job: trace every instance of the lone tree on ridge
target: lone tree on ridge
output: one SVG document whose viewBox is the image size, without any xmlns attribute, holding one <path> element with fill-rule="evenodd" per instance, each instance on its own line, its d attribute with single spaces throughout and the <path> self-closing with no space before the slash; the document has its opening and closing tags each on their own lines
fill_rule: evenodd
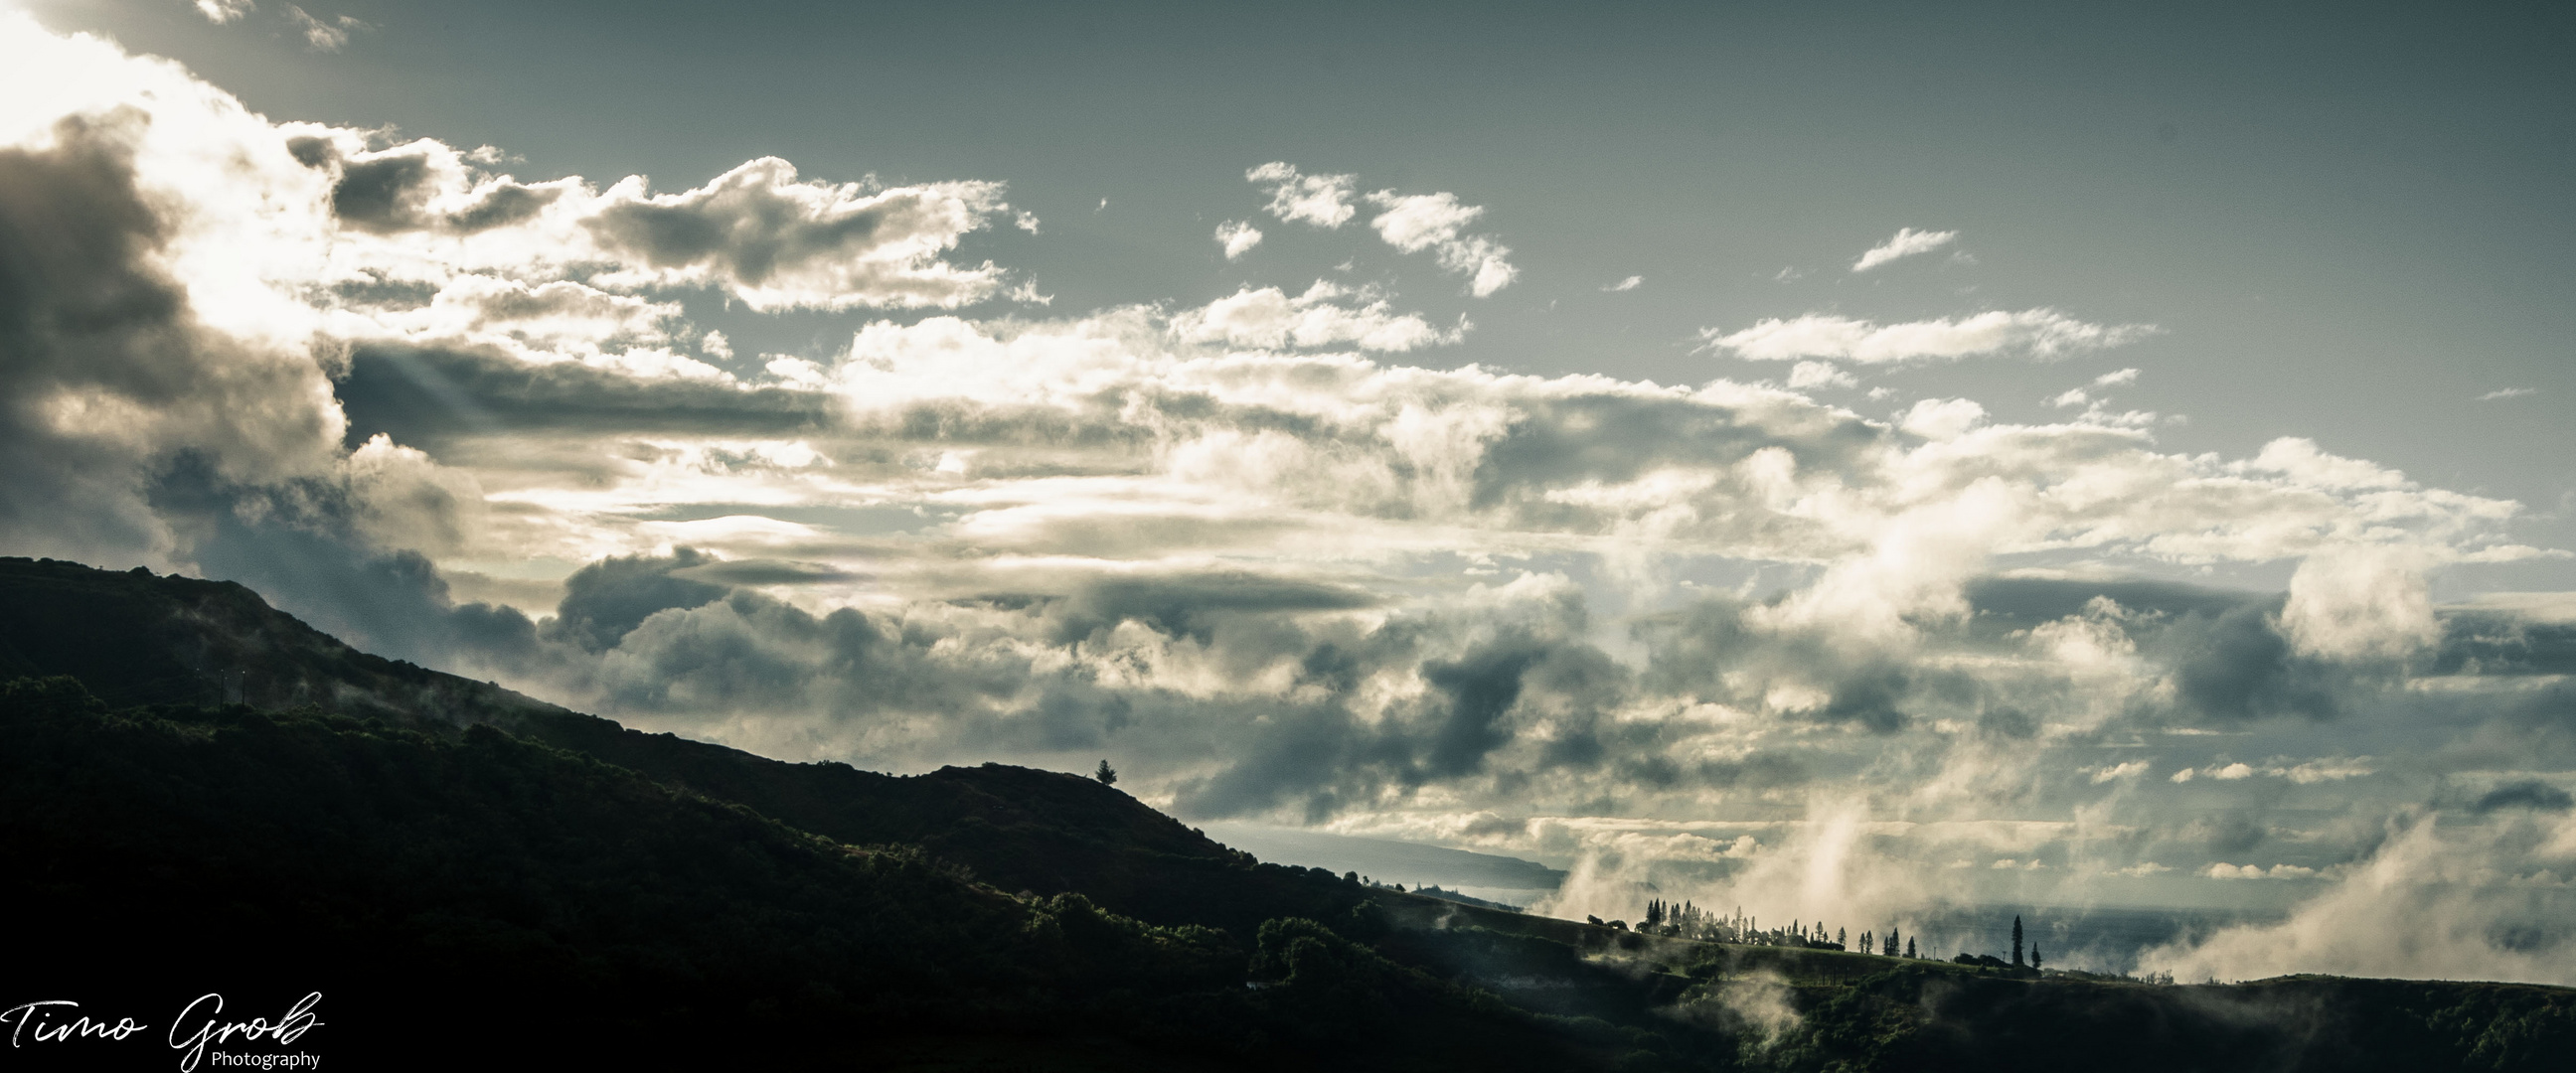
<svg viewBox="0 0 2576 1073">
<path fill-rule="evenodd" d="M 1092 776 L 1103 785 L 1114 786 L 1118 777 L 1115 771 L 1107 760 L 1103 758 Z"/>
</svg>

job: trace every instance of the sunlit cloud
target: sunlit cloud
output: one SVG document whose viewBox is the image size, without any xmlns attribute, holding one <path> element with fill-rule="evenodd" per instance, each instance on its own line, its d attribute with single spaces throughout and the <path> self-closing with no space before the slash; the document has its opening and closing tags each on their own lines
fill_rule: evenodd
<svg viewBox="0 0 2576 1073">
<path fill-rule="evenodd" d="M 1918 230 L 1909 227 L 1901 229 L 1885 242 L 1866 251 L 1852 266 L 1851 271 L 1855 273 L 1866 272 L 1896 260 L 1931 252 L 1949 245 L 1959 237 L 1959 231 L 1936 231 Z"/>
</svg>

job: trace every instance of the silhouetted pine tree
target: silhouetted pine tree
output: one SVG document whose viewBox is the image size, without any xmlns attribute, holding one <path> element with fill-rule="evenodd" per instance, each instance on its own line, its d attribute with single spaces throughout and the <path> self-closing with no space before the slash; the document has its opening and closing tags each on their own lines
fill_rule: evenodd
<svg viewBox="0 0 2576 1073">
<path fill-rule="evenodd" d="M 2024 946 L 2023 925 L 2020 917 L 2016 915 L 2013 922 L 2011 935 L 2012 947 L 2012 959 L 2011 964 L 2016 967 L 2024 966 L 2024 957 L 2023 950 Z"/>
</svg>

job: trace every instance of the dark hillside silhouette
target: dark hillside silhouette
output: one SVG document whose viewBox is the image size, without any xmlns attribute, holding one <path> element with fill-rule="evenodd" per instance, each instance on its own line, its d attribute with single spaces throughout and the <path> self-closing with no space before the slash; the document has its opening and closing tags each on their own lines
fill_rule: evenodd
<svg viewBox="0 0 2576 1073">
<path fill-rule="evenodd" d="M 250 1012 L 279 1012 L 305 991 L 326 992 L 329 1028 L 310 1042 L 341 1066 L 386 1067 L 419 1050 L 497 1048 L 508 1023 L 509 1064 L 745 1068 L 1120 1070 L 1272 1069 L 1991 1070 L 2561 1069 L 2576 1046 L 2576 990 L 2518 985 L 2297 978 L 2194 988 L 2042 970 L 1987 955 L 1925 960 L 1891 928 L 1869 953 L 1840 950 L 1845 928 L 1651 901 L 1637 929 L 1537 917 L 1251 860 L 1093 777 L 989 764 L 900 778 L 830 763 L 796 764 L 624 727 L 477 682 L 352 651 L 235 585 L 0 559 L 0 674 L 0 754 L 0 897 L 16 925 L 1 976 L 13 994 L 75 992 L 102 1008 L 222 989 Z M 138 1047 L 132 1066 L 101 1065 L 101 1051 L 12 1051 L 21 1068 L 167 1068 L 167 1050 Z M 1756 1022 L 1741 1012 L 1747 987 L 1796 1017 Z"/>
</svg>

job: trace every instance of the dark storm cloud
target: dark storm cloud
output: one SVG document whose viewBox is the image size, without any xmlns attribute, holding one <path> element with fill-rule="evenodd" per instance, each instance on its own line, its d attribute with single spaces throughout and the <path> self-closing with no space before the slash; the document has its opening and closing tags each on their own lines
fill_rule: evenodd
<svg viewBox="0 0 2576 1073">
<path fill-rule="evenodd" d="M 1634 632 L 1650 646 L 1645 679 L 1652 687 L 1696 700 L 1759 708 L 1769 682 L 1785 680 L 1824 691 L 1827 700 L 1801 717 L 1823 721 L 1855 723 L 1877 734 L 1891 734 L 1907 728 L 1915 718 L 1909 711 L 1930 683 L 1948 684 L 1956 675 L 1931 674 L 1875 652 L 1848 650 L 1815 633 L 1783 633 L 1751 627 L 1746 620 L 1748 604 L 1729 598 L 1708 598 L 1677 613 L 1641 621 Z"/>
<path fill-rule="evenodd" d="M 2187 713 L 2209 719 L 2238 721 L 2273 715 L 2292 714 L 2322 719 L 2335 717 L 2341 709 L 2336 695 L 2347 673 L 2343 668 L 2298 656 L 2276 627 L 2277 604 L 2270 606 L 2243 606 L 2216 614 L 2186 613 L 2154 630 L 2146 647 L 2173 667 L 2178 695 Z"/>
<path fill-rule="evenodd" d="M 2118 604 L 2123 629 L 2150 656 L 2172 672 L 2181 718 L 2238 722 L 2279 714 L 2329 719 L 2343 709 L 2342 695 L 2354 691 L 2353 668 L 2299 655 L 2278 626 L 2285 596 L 2151 581 L 2077 581 L 1988 577 L 1965 588 L 1975 613 L 1971 629 L 1988 638 L 2085 613 L 2097 598 Z"/>
<path fill-rule="evenodd" d="M 2491 675 L 2576 675 L 2576 623 L 2535 621 L 2516 615 L 2479 610 L 2461 610 L 2442 615 L 2443 638 L 2429 665 L 2432 673 Z"/>
<path fill-rule="evenodd" d="M 434 142 L 422 141 L 377 152 L 346 153 L 341 139 L 310 134 L 287 137 L 285 147 L 292 157 L 307 167 L 338 172 L 329 197 L 333 214 L 343 226 L 378 235 L 433 228 L 468 234 L 525 222 L 567 193 L 568 184 L 529 185 L 503 175 L 474 186 L 470 202 L 443 214 L 429 212 L 430 201 L 449 191 L 461 174 L 452 149 Z"/>
<path fill-rule="evenodd" d="M 565 594 L 556 616 L 546 624 L 545 636 L 596 653 L 616 646 L 646 619 L 663 610 L 695 608 L 725 597 L 727 588 L 674 574 L 714 563 L 712 559 L 696 549 L 681 546 L 668 556 L 641 555 L 603 559 L 585 566 L 566 579 Z"/>
<path fill-rule="evenodd" d="M 448 215 L 445 223 L 458 232 L 472 233 L 526 222 L 565 194 L 565 187 L 559 184 L 535 186 L 504 179 L 478 186 L 478 195 L 472 202 Z"/>
<path fill-rule="evenodd" d="M 417 228 L 423 224 L 423 205 L 435 191 L 432 159 L 425 148 L 408 152 L 394 152 L 344 164 L 331 196 L 332 211 L 344 226 L 381 234 Z"/>
<path fill-rule="evenodd" d="M 2538 811 L 2563 812 L 2576 807 L 2576 796 L 2563 789 L 2535 780 L 2524 780 L 2499 787 L 2485 794 L 2472 806 L 2474 811 L 2482 814 L 2508 808 L 2522 808 Z"/>
<path fill-rule="evenodd" d="M 1454 646 L 1440 622 L 1398 624 L 1310 649 L 1303 660 L 1307 683 L 1337 689 L 1326 703 L 1306 702 L 1264 713 L 1240 729 L 1221 771 L 1181 786 L 1177 807 L 1189 815 L 1218 817 L 1256 813 L 1286 806 L 1318 821 L 1355 805 L 1433 785 L 1501 787 L 1520 784 L 1548 769 L 1613 770 L 1615 775 L 1664 779 L 1663 772 L 1637 766 L 1631 748 L 1653 749 L 1652 732 L 1601 731 L 1598 717 L 1621 701 L 1631 688 L 1628 674 L 1590 644 L 1511 629 L 1468 645 L 1454 657 L 1424 659 L 1422 649 Z M 1369 672 L 1388 668 L 1417 669 L 1429 690 L 1421 699 L 1378 719 L 1361 718 L 1349 690 Z"/>
<path fill-rule="evenodd" d="M 1431 661 L 1422 666 L 1423 679 L 1445 697 L 1445 709 L 1429 738 L 1421 764 L 1422 774 L 1433 779 L 1454 778 L 1480 769 L 1486 756 L 1509 740 L 1508 731 L 1498 724 L 1520 699 L 1523 675 L 1543 653 L 1542 645 L 1516 639 L 1479 647 L 1458 661 Z"/>
</svg>

